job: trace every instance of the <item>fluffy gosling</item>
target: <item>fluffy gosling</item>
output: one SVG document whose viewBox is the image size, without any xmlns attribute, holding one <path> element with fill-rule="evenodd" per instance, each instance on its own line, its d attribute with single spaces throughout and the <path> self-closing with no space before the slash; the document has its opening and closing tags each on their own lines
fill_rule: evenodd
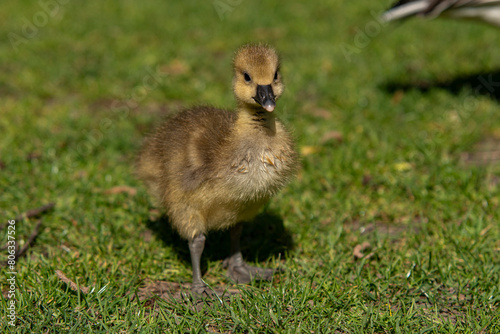
<svg viewBox="0 0 500 334">
<path fill-rule="evenodd" d="M 237 104 L 235 112 L 207 106 L 195 107 L 184 111 L 167 120 L 145 142 L 139 156 L 136 171 L 160 206 L 166 210 L 169 220 L 182 237 L 188 240 L 193 270 L 192 291 L 196 294 L 211 293 L 201 277 L 200 262 L 207 233 L 212 230 L 230 229 L 231 243 L 230 255 L 226 261 L 229 275 L 235 282 L 246 283 L 255 278 L 269 280 L 275 271 L 250 266 L 244 262 L 240 249 L 240 238 L 243 222 L 253 221 L 262 206 L 288 182 L 296 170 L 298 159 L 291 136 L 275 115 L 276 101 L 284 91 L 278 54 L 273 48 L 262 45 L 247 45 L 240 48 L 235 55 L 233 66 L 234 70 L 233 89 Z"/>
</svg>

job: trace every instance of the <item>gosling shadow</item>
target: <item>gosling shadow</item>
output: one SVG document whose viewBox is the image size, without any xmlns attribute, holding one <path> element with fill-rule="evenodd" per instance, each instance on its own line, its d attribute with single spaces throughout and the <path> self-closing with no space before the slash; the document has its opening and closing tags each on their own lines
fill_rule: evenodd
<svg viewBox="0 0 500 334">
<path fill-rule="evenodd" d="M 294 249 L 294 245 L 291 233 L 284 227 L 283 220 L 278 215 L 267 212 L 258 215 L 253 222 L 245 224 L 241 238 L 241 248 L 244 259 L 250 262 L 260 262 L 268 260 L 274 257 L 279 257 L 284 258 L 286 251 Z M 145 225 L 167 246 L 171 247 L 181 260 L 190 264 L 190 253 L 188 247 L 188 242 L 180 237 L 178 233 L 172 228 L 167 216 L 162 216 L 155 220 L 148 220 Z M 207 261 L 216 261 L 223 260 L 229 256 L 230 248 L 230 240 L 229 231 L 213 231 L 208 233 L 201 261 L 201 266 L 202 272 L 205 272 L 207 267 Z"/>
<path fill-rule="evenodd" d="M 425 93 L 434 89 L 442 89 L 447 91 L 454 95 L 458 95 L 464 92 L 468 93 L 471 96 L 485 96 L 499 103 L 500 103 L 500 69 L 489 72 L 481 72 L 472 74 L 462 75 L 450 79 L 430 81 L 424 80 L 417 80 L 411 81 L 406 79 L 390 81 L 382 85 L 383 89 L 390 93 L 394 93 L 398 91 L 406 92 L 407 91 L 416 90 Z"/>
</svg>

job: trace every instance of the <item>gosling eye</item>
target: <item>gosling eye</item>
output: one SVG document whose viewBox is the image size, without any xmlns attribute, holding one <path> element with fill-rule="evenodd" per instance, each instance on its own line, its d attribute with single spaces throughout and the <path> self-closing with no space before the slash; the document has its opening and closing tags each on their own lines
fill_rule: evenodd
<svg viewBox="0 0 500 334">
<path fill-rule="evenodd" d="M 278 71 L 276 71 L 274 75 L 274 81 L 277 81 L 278 79 Z"/>
<path fill-rule="evenodd" d="M 244 78 L 245 82 L 249 83 L 251 82 L 251 78 L 249 74 L 246 72 L 242 73 L 244 74 Z"/>
</svg>

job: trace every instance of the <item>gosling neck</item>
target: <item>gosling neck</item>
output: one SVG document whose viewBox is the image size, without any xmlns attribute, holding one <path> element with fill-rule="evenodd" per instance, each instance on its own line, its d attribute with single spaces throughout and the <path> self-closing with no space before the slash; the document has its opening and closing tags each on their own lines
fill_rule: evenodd
<svg viewBox="0 0 500 334">
<path fill-rule="evenodd" d="M 245 104 L 247 103 L 239 103 L 238 106 L 237 111 L 239 115 L 239 119 L 243 122 L 247 124 L 263 130 L 270 135 L 274 135 L 276 132 L 276 118 L 274 112 L 269 112 L 260 106 Z"/>
</svg>

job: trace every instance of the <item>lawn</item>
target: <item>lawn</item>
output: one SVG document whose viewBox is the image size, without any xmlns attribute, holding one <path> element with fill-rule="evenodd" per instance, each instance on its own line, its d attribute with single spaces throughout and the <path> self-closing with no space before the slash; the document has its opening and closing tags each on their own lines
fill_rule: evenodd
<svg viewBox="0 0 500 334">
<path fill-rule="evenodd" d="M 0 277 L 0 332 L 47 333 L 500 333 L 500 37 L 498 29 L 477 23 L 446 20 L 410 20 L 401 24 L 381 24 L 376 17 L 391 1 L 233 1 L 89 1 L 49 0 L 37 2 L 11 1 L 0 4 L 0 29 L 0 178 L 0 243 L 3 262 Z M 247 42 L 266 42 L 276 47 L 282 55 L 282 72 L 287 87 L 275 110 L 295 136 L 302 166 L 296 178 L 267 205 L 254 224 L 247 225 L 242 238 L 244 257 L 254 265 L 283 268 L 272 282 L 232 285 L 221 263 L 230 248 L 227 232 L 209 234 L 202 264 L 205 281 L 212 287 L 235 293 L 218 301 L 196 301 L 169 297 L 164 288 L 188 287 L 192 277 L 187 244 L 170 228 L 133 173 L 133 163 L 143 138 L 164 116 L 199 103 L 233 108 L 231 60 L 235 49 Z M 26 251 L 7 267 L 9 239 Z M 51 203 L 55 206 L 36 215 L 17 216 Z"/>
</svg>

